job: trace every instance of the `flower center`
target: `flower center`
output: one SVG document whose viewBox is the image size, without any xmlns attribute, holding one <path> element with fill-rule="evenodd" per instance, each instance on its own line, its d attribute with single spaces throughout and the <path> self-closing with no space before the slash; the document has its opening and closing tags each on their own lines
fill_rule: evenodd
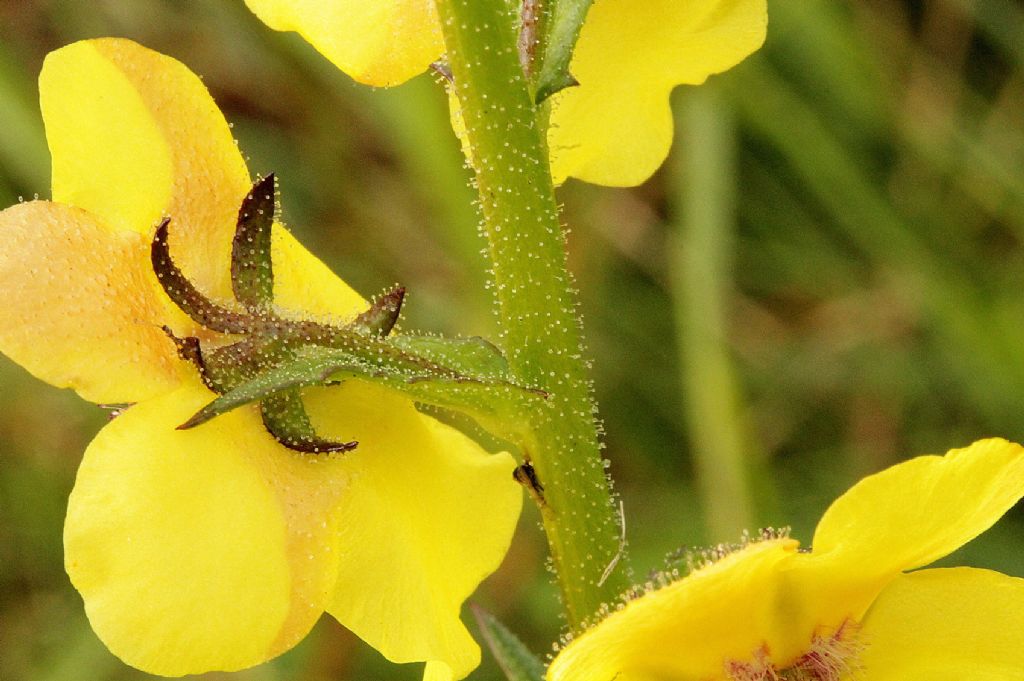
<svg viewBox="0 0 1024 681">
<path fill-rule="evenodd" d="M 730 681 L 839 681 L 858 669 L 858 657 L 864 646 L 857 636 L 859 625 L 849 619 L 828 635 L 814 634 L 808 650 L 791 664 L 781 668 L 772 662 L 768 648 L 758 650 L 750 661 L 726 661 L 725 674 Z"/>
</svg>

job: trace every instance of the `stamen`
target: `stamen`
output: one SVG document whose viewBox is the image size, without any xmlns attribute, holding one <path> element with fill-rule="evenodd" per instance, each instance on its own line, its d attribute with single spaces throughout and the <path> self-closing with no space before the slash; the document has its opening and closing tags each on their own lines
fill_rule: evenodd
<svg viewBox="0 0 1024 681">
<path fill-rule="evenodd" d="M 857 661 L 864 646 L 857 636 L 858 624 L 852 620 L 847 620 L 830 635 L 815 634 L 812 638 L 808 651 L 787 667 L 781 669 L 772 662 L 767 647 L 754 652 L 751 661 L 728 660 L 724 666 L 725 676 L 732 681 L 837 681 L 847 677 L 858 668 Z"/>
</svg>

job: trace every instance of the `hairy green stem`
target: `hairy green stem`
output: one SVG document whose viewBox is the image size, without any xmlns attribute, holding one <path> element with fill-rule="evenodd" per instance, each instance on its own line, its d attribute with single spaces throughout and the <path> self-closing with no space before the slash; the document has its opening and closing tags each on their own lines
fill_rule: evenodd
<svg viewBox="0 0 1024 681">
<path fill-rule="evenodd" d="M 543 488 L 542 516 L 570 627 L 576 629 L 621 593 L 626 584 L 625 561 L 620 560 L 620 525 L 602 462 L 591 386 L 583 353 L 573 285 L 566 264 L 565 239 L 560 222 L 542 130 L 520 65 L 515 28 L 518 17 L 510 12 L 506 0 L 436 0 L 457 95 L 462 110 L 492 264 L 503 341 L 511 371 L 518 381 L 550 393 L 545 406 L 532 415 L 533 437 L 522 445 Z"/>
</svg>

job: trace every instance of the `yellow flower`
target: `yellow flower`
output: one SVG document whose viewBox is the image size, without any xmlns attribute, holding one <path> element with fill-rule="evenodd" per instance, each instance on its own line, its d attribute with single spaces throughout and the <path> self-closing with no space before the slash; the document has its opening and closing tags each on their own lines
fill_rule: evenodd
<svg viewBox="0 0 1024 681">
<path fill-rule="evenodd" d="M 361 382 L 304 391 L 303 404 L 318 435 L 360 442 L 357 450 L 343 455 L 304 454 L 282 446 L 263 426 L 257 407 L 243 407 L 189 431 L 174 429 L 214 397 L 193 365 L 181 359 L 163 327 L 213 346 L 226 338 L 201 327 L 173 305 L 158 281 L 149 257 L 155 225 L 163 216 L 171 217 L 170 248 L 174 262 L 213 301 L 232 301 L 231 248 L 239 204 L 251 188 L 249 174 L 223 117 L 198 78 L 179 62 L 122 39 L 78 42 L 48 55 L 40 79 L 41 103 L 53 160 L 53 200 L 19 204 L 0 213 L 0 349 L 40 378 L 98 403 L 134 403 L 102 429 L 86 450 L 69 503 L 65 529 L 66 566 L 96 633 L 117 656 L 140 669 L 169 676 L 256 665 L 296 645 L 325 610 L 394 662 L 426 661 L 434 673 L 463 677 L 478 663 L 480 652 L 458 617 L 461 603 L 498 564 L 507 549 L 521 505 L 521 492 L 512 480 L 513 460 L 508 454 L 490 456 L 458 432 L 419 413 L 409 400 Z M 285 317 L 348 320 L 366 303 L 277 224 L 272 237 L 274 311 Z"/>
<path fill-rule="evenodd" d="M 701 85 L 708 76 L 732 68 L 764 43 L 767 23 L 766 0 L 596 0 L 583 26 L 569 71 L 581 84 L 553 96 L 548 138 L 554 181 L 560 183 L 570 176 L 602 185 L 629 186 L 643 182 L 662 164 L 670 149 L 673 127 L 668 95 L 677 84 Z M 297 31 L 341 70 L 360 82 L 380 86 L 396 85 L 417 74 L 442 55 L 444 47 L 433 0 L 246 0 L 247 5 L 273 29 Z"/>
<path fill-rule="evenodd" d="M 1024 495 L 1024 448 L 993 438 L 944 455 L 914 458 L 863 480 L 832 504 L 817 526 L 811 552 L 798 552 L 796 540 L 778 537 L 748 545 L 670 585 L 633 600 L 567 645 L 550 665 L 547 681 L 752 681 L 756 680 L 827 681 L 849 678 L 864 681 L 1024 679 L 1024 580 L 985 570 L 968 568 L 931 569 L 905 573 L 945 556 L 988 528 Z"/>
</svg>

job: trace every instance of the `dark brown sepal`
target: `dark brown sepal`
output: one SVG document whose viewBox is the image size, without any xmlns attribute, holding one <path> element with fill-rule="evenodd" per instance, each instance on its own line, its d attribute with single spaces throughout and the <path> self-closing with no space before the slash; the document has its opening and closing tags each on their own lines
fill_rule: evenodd
<svg viewBox="0 0 1024 681">
<path fill-rule="evenodd" d="M 182 360 L 190 362 L 197 370 L 204 384 L 208 388 L 217 392 L 215 385 L 211 380 L 203 357 L 199 339 L 194 337 L 177 337 L 169 327 L 165 325 L 160 327 L 168 337 L 172 340 L 176 347 L 177 353 Z"/>
<path fill-rule="evenodd" d="M 271 305 L 273 297 L 273 274 L 271 248 L 271 239 L 276 203 L 274 174 L 270 174 L 255 183 L 249 193 L 243 200 L 239 210 L 232 244 L 231 273 L 232 288 L 236 299 L 250 310 L 266 309 Z"/>
<path fill-rule="evenodd" d="M 388 292 L 374 300 L 369 309 L 362 313 L 353 320 L 352 325 L 363 327 L 378 336 L 385 337 L 391 332 L 399 318 L 406 291 L 405 286 L 396 286 Z"/>
<path fill-rule="evenodd" d="M 160 284 L 172 301 L 194 321 L 208 329 L 224 333 L 241 334 L 251 330 L 252 322 L 248 317 L 234 313 L 217 305 L 203 296 L 184 275 L 171 258 L 168 245 L 168 228 L 171 218 L 165 217 L 158 226 L 151 245 L 151 262 Z"/>
<path fill-rule="evenodd" d="M 358 442 L 337 442 L 324 439 L 316 434 L 306 412 L 298 389 L 291 389 L 268 396 L 260 402 L 261 413 L 264 425 L 270 434 L 285 447 L 299 452 L 316 454 L 349 451 L 357 447 Z"/>
</svg>

